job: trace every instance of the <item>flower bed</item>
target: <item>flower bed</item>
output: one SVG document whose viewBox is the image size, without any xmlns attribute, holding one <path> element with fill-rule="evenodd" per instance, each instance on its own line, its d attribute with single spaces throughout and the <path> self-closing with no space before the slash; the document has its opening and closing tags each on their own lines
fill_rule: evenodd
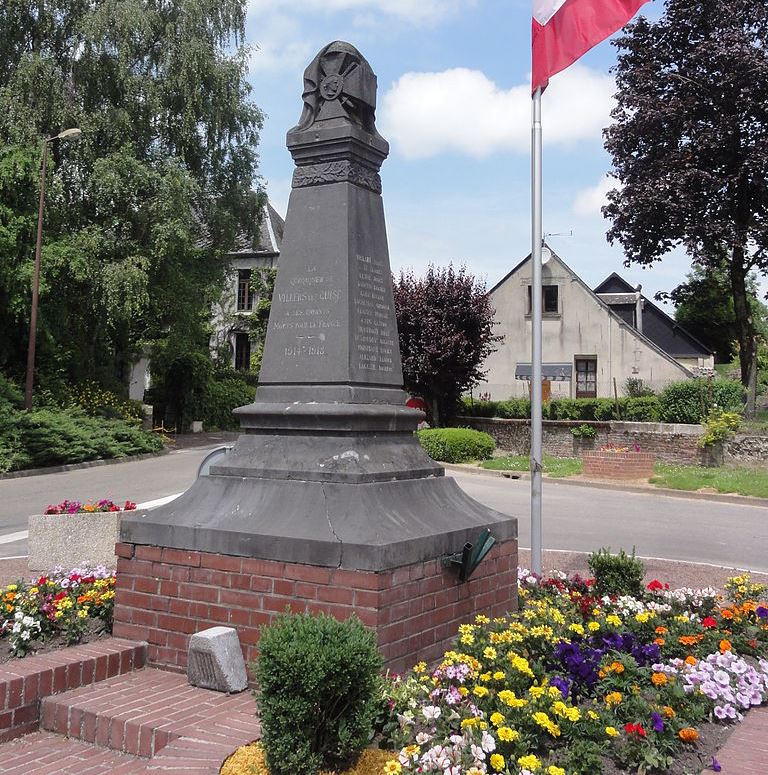
<svg viewBox="0 0 768 775">
<path fill-rule="evenodd" d="M 707 767 L 720 771 L 714 755 L 726 727 L 737 722 L 748 709 L 768 699 L 768 604 L 759 600 L 766 590 L 743 576 L 730 580 L 725 599 L 714 590 L 669 589 L 655 581 L 641 596 L 596 596 L 591 582 L 557 575 L 543 580 L 523 570 L 520 574 L 520 613 L 490 620 L 482 615 L 461 627 L 455 646 L 431 672 L 422 662 L 406 677 L 393 679 L 388 694 L 389 714 L 381 726 L 383 741 L 400 751 L 386 766 L 387 775 L 439 773 L 478 775 L 489 773 L 560 775 L 650 771 L 698 772 Z"/>
<path fill-rule="evenodd" d="M 655 458 L 652 453 L 642 452 L 639 447 L 623 447 L 603 446 L 599 450 L 583 452 L 583 475 L 589 478 L 626 480 L 647 479 L 653 475 Z"/>
<path fill-rule="evenodd" d="M 31 583 L 21 582 L 10 584 L 0 591 L 0 637 L 6 640 L 11 656 L 22 657 L 39 649 L 52 640 L 60 641 L 64 645 L 73 645 L 81 641 L 86 632 L 111 632 L 114 601 L 115 575 L 102 567 L 92 568 L 76 568 L 66 573 L 59 568 Z"/>
<path fill-rule="evenodd" d="M 43 515 L 33 515 L 28 518 L 29 536 L 29 569 L 34 572 L 41 572 L 53 566 L 72 567 L 80 565 L 116 567 L 115 545 L 119 540 L 121 512 L 136 509 L 136 504 L 127 500 L 122 507 L 106 499 L 95 501 L 65 501 L 55 505 L 49 505 Z"/>
</svg>

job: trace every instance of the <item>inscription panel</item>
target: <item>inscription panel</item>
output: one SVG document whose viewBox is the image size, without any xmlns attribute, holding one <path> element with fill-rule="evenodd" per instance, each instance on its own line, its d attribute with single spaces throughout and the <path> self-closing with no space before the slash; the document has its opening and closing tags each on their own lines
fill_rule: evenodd
<svg viewBox="0 0 768 775">
<path fill-rule="evenodd" d="M 388 260 L 380 258 L 372 250 L 371 255 L 356 252 L 353 259 L 354 269 L 352 274 L 356 281 L 356 287 L 353 294 L 353 306 L 350 361 L 353 371 L 357 371 L 361 381 L 380 383 L 401 383 L 401 370 L 395 313 L 390 283 Z"/>
</svg>

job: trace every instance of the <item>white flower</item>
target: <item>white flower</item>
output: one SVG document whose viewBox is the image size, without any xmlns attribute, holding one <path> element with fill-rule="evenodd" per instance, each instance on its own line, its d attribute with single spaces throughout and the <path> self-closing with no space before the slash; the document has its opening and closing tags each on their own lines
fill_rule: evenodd
<svg viewBox="0 0 768 775">
<path fill-rule="evenodd" d="M 26 629 L 25 631 L 21 633 L 21 636 L 22 640 L 29 640 L 30 636 L 30 632 Z"/>
<path fill-rule="evenodd" d="M 27 627 L 29 627 L 34 624 L 34 619 L 30 616 L 25 616 L 22 620 L 22 624 Z"/>
<path fill-rule="evenodd" d="M 424 732 L 419 732 L 416 736 L 415 740 L 417 744 L 421 746 L 427 743 L 431 739 L 430 735 Z"/>
<path fill-rule="evenodd" d="M 480 746 L 475 745 L 477 744 L 471 744 L 471 753 L 476 763 L 485 760 L 486 755 Z"/>
<path fill-rule="evenodd" d="M 436 706 L 426 706 L 421 710 L 426 720 L 434 720 L 439 718 L 441 714 L 441 709 Z"/>
<path fill-rule="evenodd" d="M 483 751 L 489 753 L 495 750 L 496 746 L 494 737 L 486 731 L 484 729 L 482 733 L 481 746 Z"/>
</svg>

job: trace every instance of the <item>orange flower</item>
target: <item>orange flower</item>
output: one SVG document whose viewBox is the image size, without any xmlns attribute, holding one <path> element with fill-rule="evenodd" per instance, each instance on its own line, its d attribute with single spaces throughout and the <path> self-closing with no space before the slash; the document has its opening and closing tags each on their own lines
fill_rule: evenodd
<svg viewBox="0 0 768 775">
<path fill-rule="evenodd" d="M 687 655 L 685 659 L 685 663 L 691 666 L 695 666 L 697 663 L 697 659 L 691 655 Z"/>
<path fill-rule="evenodd" d="M 704 635 L 684 635 L 679 637 L 679 644 L 687 646 L 693 646 L 699 643 L 702 639 Z"/>
<path fill-rule="evenodd" d="M 678 735 L 683 742 L 689 743 L 693 743 L 698 740 L 699 734 L 695 729 L 690 727 L 686 727 L 679 731 Z"/>
<path fill-rule="evenodd" d="M 653 643 L 659 646 L 661 646 L 665 645 L 665 641 L 663 638 L 659 637 L 659 638 L 654 639 Z"/>
<path fill-rule="evenodd" d="M 720 651 L 723 653 L 732 649 L 731 642 L 726 639 L 720 640 L 719 647 Z"/>
<path fill-rule="evenodd" d="M 670 706 L 666 705 L 668 706 L 663 706 L 663 715 L 667 718 L 671 718 L 675 716 L 676 714 L 675 710 Z"/>
<path fill-rule="evenodd" d="M 656 634 L 661 635 L 665 634 L 669 631 L 666 627 L 662 626 L 658 626 L 657 628 L 656 626 L 655 632 Z"/>
<path fill-rule="evenodd" d="M 667 684 L 668 680 L 667 676 L 663 673 L 656 672 L 652 674 L 651 679 L 652 683 L 656 686 L 662 686 Z"/>
<path fill-rule="evenodd" d="M 623 664 L 615 660 L 610 666 L 610 670 L 618 674 L 624 673 L 625 668 Z"/>
<path fill-rule="evenodd" d="M 721 616 L 726 619 L 730 619 L 733 618 L 733 612 L 729 609 L 725 609 L 721 610 Z"/>
</svg>

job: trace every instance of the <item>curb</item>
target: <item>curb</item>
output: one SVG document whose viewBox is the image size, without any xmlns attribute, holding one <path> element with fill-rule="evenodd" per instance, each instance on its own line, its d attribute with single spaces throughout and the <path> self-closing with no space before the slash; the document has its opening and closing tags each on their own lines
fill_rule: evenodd
<svg viewBox="0 0 768 775">
<path fill-rule="evenodd" d="M 144 453 L 137 455 L 123 457 L 119 458 L 101 459 L 72 464 L 65 464 L 53 466 L 30 469 L 0 474 L 0 481 L 8 479 L 24 478 L 28 477 L 65 472 L 69 471 L 122 463 L 127 462 L 133 462 L 163 456 L 174 450 L 166 449 L 156 452 Z"/>
<path fill-rule="evenodd" d="M 707 501 L 740 505 L 768 508 L 768 498 L 730 494 L 705 493 L 652 486 L 646 487 L 602 480 L 574 479 L 566 477 L 550 477 L 545 474 L 543 478 L 549 483 L 634 493 L 650 495 L 659 495 L 675 498 Z M 482 469 L 466 464 L 457 464 L 441 463 L 446 469 L 475 475 L 520 480 L 530 480 L 530 473 L 526 471 L 501 471 Z"/>
</svg>

